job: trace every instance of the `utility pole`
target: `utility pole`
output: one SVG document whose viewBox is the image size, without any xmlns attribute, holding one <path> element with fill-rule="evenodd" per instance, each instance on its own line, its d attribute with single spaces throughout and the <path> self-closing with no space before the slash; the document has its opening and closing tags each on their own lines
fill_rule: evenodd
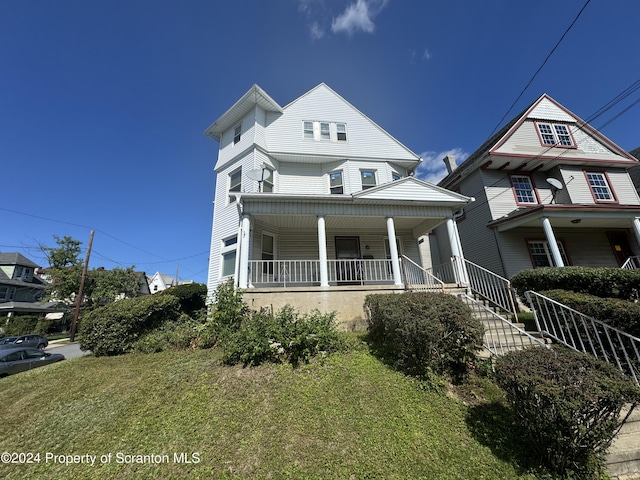
<svg viewBox="0 0 640 480">
<path fill-rule="evenodd" d="M 70 341 L 74 342 L 80 308 L 82 301 L 83 290 L 87 272 L 94 235 L 94 230 L 91 230 L 90 237 L 87 250 L 86 257 L 84 264 L 77 298 L 75 307 L 74 316 L 72 323 L 70 335 Z"/>
<path fill-rule="evenodd" d="M 176 287 L 179 283 L 179 278 L 178 274 L 179 264 L 177 264 L 176 267 L 175 284 Z"/>
</svg>

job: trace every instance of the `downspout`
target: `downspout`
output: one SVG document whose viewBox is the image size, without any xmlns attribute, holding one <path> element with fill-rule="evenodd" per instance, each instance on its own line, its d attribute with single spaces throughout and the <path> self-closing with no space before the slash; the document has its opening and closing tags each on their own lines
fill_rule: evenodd
<svg viewBox="0 0 640 480">
<path fill-rule="evenodd" d="M 237 289 L 239 285 L 239 269 L 241 252 L 242 226 L 242 220 L 243 206 L 240 194 L 236 196 L 236 204 L 238 212 L 238 223 L 239 221 L 237 236 L 237 242 L 235 263 L 234 272 L 234 287 Z"/>
</svg>

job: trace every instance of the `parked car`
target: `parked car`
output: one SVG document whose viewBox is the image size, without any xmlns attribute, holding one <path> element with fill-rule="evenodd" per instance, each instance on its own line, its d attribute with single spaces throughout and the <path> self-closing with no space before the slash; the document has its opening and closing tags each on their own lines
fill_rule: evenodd
<svg viewBox="0 0 640 480">
<path fill-rule="evenodd" d="M 7 337 L 0 339 L 0 349 L 14 348 L 19 347 L 24 347 L 37 348 L 42 350 L 48 346 L 48 340 L 45 336 L 37 334 L 28 334 L 19 336 Z"/>
<path fill-rule="evenodd" d="M 12 348 L 0 351 L 0 377 L 4 377 L 13 374 L 54 363 L 65 359 L 64 355 L 48 353 L 36 348 Z"/>
</svg>

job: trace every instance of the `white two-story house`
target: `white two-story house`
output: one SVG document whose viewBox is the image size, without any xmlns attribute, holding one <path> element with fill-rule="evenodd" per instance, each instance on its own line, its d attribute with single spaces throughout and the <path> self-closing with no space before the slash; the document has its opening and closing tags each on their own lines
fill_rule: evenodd
<svg viewBox="0 0 640 480">
<path fill-rule="evenodd" d="M 450 248 L 459 253 L 460 245 L 454 215 L 472 199 L 412 177 L 421 159 L 325 84 L 321 84 L 283 107 L 256 84 L 206 130 L 205 134 L 219 142 L 218 158 L 215 166 L 216 183 L 208 281 L 210 296 L 220 283 L 233 278 L 236 286 L 245 291 L 245 298 L 251 307 L 292 305 L 302 310 L 338 311 L 338 318 L 347 322 L 362 318 L 362 302 L 367 292 L 405 289 L 421 266 L 419 242 L 423 233 L 446 223 Z"/>
<path fill-rule="evenodd" d="M 449 165 L 449 174 L 438 185 L 477 199 L 457 220 L 465 258 L 507 278 L 522 270 L 547 266 L 577 266 L 618 267 L 640 252 L 640 200 L 628 171 L 639 162 L 632 156 L 550 97 L 545 94 L 509 122 L 459 166 Z M 438 237 L 445 235 L 441 228 L 431 234 Z"/>
</svg>

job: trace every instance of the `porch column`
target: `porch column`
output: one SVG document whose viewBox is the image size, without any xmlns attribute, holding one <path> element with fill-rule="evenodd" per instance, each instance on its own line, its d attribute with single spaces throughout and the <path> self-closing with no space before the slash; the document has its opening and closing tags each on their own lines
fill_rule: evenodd
<svg viewBox="0 0 640 480">
<path fill-rule="evenodd" d="M 552 256 L 556 267 L 563 267 L 565 266 L 561 257 L 560 252 L 557 245 L 557 241 L 554 234 L 549 218 L 545 216 L 542 219 L 543 227 Z"/>
<path fill-rule="evenodd" d="M 319 253 L 320 283 L 321 287 L 328 287 L 329 285 L 328 279 L 327 256 L 326 238 L 325 221 L 324 215 L 317 215 L 318 235 L 318 239 Z"/>
<path fill-rule="evenodd" d="M 633 229 L 635 236 L 636 241 L 639 246 L 640 246 L 640 217 L 635 217 L 632 222 Z"/>
<path fill-rule="evenodd" d="M 462 252 L 460 239 L 457 224 L 453 217 L 449 217 L 446 222 L 448 235 L 452 257 L 455 257 L 455 261 L 453 266 L 456 279 L 459 284 L 468 284 L 469 282 Z"/>
<path fill-rule="evenodd" d="M 239 288 L 244 289 L 248 288 L 249 256 L 250 230 L 250 218 L 248 214 L 243 214 L 241 222 L 241 235 L 239 240 L 240 254 L 238 284 Z"/>
<path fill-rule="evenodd" d="M 389 247 L 392 265 L 392 270 L 394 281 L 394 285 L 398 286 L 402 285 L 402 281 L 397 247 L 395 231 L 394 221 L 392 217 L 386 217 L 387 226 L 387 230 L 389 242 Z"/>
</svg>

